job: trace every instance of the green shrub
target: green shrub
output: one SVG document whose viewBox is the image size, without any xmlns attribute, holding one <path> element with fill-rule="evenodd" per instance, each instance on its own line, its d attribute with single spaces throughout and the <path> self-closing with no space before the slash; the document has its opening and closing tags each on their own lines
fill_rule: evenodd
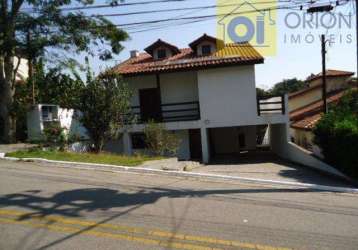
<svg viewBox="0 0 358 250">
<path fill-rule="evenodd" d="M 180 139 L 176 135 L 165 129 L 164 125 L 150 121 L 146 126 L 144 130 L 145 137 L 145 141 L 148 148 L 151 151 L 155 154 L 160 156 L 169 155 L 174 155 L 176 154 L 180 144 Z"/>
<path fill-rule="evenodd" d="M 358 98 L 358 90 L 350 91 L 340 100 L 338 104 L 330 109 L 329 113 L 325 114 L 315 127 L 314 132 L 315 137 L 314 141 L 321 149 L 326 161 L 331 164 L 344 173 L 354 178 L 358 178 Z"/>
<path fill-rule="evenodd" d="M 46 124 L 46 125 L 43 131 L 45 142 L 51 147 L 59 147 L 59 150 L 64 151 L 67 143 L 66 133 L 65 135 L 65 133 L 59 122 L 53 122 Z"/>
</svg>

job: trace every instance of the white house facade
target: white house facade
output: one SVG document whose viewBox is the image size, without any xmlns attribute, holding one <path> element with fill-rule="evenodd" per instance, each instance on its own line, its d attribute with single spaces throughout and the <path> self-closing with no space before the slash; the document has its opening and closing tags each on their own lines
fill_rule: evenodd
<svg viewBox="0 0 358 250">
<path fill-rule="evenodd" d="M 163 123 L 167 129 L 178 135 L 181 139 L 181 143 L 178 153 L 178 158 L 183 160 L 194 159 L 201 159 L 205 164 L 214 158 L 227 155 L 237 155 L 244 151 L 253 150 L 257 148 L 262 126 L 270 127 L 279 126 L 286 137 L 288 118 L 287 111 L 287 97 L 283 96 L 274 97 L 263 100 L 256 95 L 255 72 L 255 64 L 264 62 L 263 58 L 249 43 L 235 44 L 225 44 L 207 35 L 203 36 L 191 43 L 187 49 L 179 49 L 173 45 L 159 40 L 145 49 L 146 53 L 131 52 L 131 58 L 112 69 L 123 76 L 134 94 L 131 101 L 132 107 L 132 113 L 138 117 L 137 124 L 126 126 L 122 140 L 124 153 L 130 154 L 144 147 L 143 138 L 143 132 L 146 122 L 151 119 Z"/>
</svg>

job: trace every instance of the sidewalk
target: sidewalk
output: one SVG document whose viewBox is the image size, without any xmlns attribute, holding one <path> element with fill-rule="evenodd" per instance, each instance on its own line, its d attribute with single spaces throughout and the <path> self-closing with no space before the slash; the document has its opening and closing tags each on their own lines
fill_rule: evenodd
<svg viewBox="0 0 358 250">
<path fill-rule="evenodd" d="M 209 174 L 233 176 L 247 178 L 263 179 L 268 180 L 287 182 L 307 183 L 308 184 L 322 185 L 334 187 L 348 187 L 352 189 L 353 185 L 346 181 L 328 175 L 304 166 L 296 165 L 295 164 L 278 159 L 273 159 L 273 160 L 265 162 L 239 163 L 233 164 L 214 164 L 201 166 L 192 170 L 193 173 Z"/>
<path fill-rule="evenodd" d="M 182 171 L 170 171 L 139 167 L 130 167 L 88 163 L 68 162 L 31 158 L 27 159 L 21 159 L 5 157 L 3 160 L 12 161 L 34 162 L 43 167 L 47 168 L 51 167 L 70 168 L 88 171 L 99 171 L 117 173 L 125 173 L 123 172 L 140 174 L 161 175 L 193 179 L 203 181 L 215 181 L 223 183 L 247 183 L 258 184 L 273 187 L 283 187 L 283 186 L 299 190 L 311 190 L 329 192 L 334 192 L 353 193 L 358 194 L 358 190 L 348 184 L 335 186 L 333 185 L 321 185 L 313 183 L 304 183 L 296 181 L 290 181 L 276 180 L 252 178 L 231 175 L 225 175 L 206 173 Z M 0 155 L 0 162 L 2 159 Z"/>
<path fill-rule="evenodd" d="M 21 150 L 25 150 L 34 147 L 38 146 L 34 144 L 20 143 L 16 143 L 18 144 L 0 144 L 0 153 L 8 153 L 17 151 Z"/>
</svg>

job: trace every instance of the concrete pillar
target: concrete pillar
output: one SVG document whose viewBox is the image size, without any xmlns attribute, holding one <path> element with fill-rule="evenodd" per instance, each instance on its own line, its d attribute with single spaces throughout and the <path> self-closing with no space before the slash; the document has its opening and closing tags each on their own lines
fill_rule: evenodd
<svg viewBox="0 0 358 250">
<path fill-rule="evenodd" d="M 270 127 L 270 134 L 269 139 L 270 137 L 270 143 L 272 151 L 278 155 L 284 158 L 287 158 L 288 151 L 288 146 L 287 146 L 289 138 L 288 132 L 287 129 L 287 124 L 271 124 Z"/>
<path fill-rule="evenodd" d="M 210 155 L 209 144 L 208 129 L 206 128 L 201 128 L 201 137 L 202 153 L 203 163 L 208 164 L 210 160 Z"/>
<path fill-rule="evenodd" d="M 124 154 L 128 155 L 132 155 L 133 154 L 132 143 L 130 134 L 126 131 L 125 131 L 123 135 L 123 144 Z"/>
</svg>

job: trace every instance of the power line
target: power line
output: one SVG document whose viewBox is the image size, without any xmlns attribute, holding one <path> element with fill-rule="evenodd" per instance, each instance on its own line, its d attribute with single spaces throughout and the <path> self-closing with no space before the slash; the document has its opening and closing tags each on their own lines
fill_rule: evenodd
<svg viewBox="0 0 358 250">
<path fill-rule="evenodd" d="M 267 8 L 251 10 L 251 11 L 234 12 L 217 15 L 218 14 L 211 15 L 197 16 L 185 17 L 173 18 L 153 20 L 148 21 L 138 22 L 119 24 L 114 24 L 115 26 L 123 28 L 128 27 L 127 29 L 137 29 L 140 27 L 134 27 L 140 25 L 142 26 L 145 25 L 155 24 L 163 22 L 173 22 L 187 21 L 183 23 L 171 24 L 167 24 L 168 26 L 157 27 L 146 29 L 134 31 L 131 33 L 136 33 L 143 32 L 151 30 L 160 29 L 171 27 L 173 27 L 176 25 L 182 25 L 200 22 L 206 21 L 212 19 L 212 18 L 223 17 L 234 15 L 246 14 L 249 13 L 262 12 L 280 9 L 291 9 L 297 7 L 306 6 L 312 4 L 310 0 L 307 2 L 303 2 L 294 4 L 290 4 L 278 6 L 272 6 Z M 175 0 L 170 0 L 173 1 Z M 159 1 L 154 1 L 157 2 Z"/>
<path fill-rule="evenodd" d="M 179 26 L 191 24 L 201 22 L 209 21 L 211 19 L 206 19 L 208 20 L 198 20 L 190 21 L 182 23 L 178 23 L 173 25 L 164 25 L 157 27 L 145 29 L 132 31 L 133 32 L 129 32 L 130 34 L 141 33 L 155 30 L 159 30 L 169 28 L 176 26 Z"/>
<path fill-rule="evenodd" d="M 129 31 L 129 33 L 138 33 L 167 28 L 188 24 L 203 22 L 212 19 L 213 17 L 217 17 L 220 15 L 208 15 L 206 16 L 193 17 L 181 18 L 175 18 L 158 20 L 154 20 L 145 22 L 141 22 L 140 24 L 136 23 L 126 24 L 130 27 L 126 28 L 127 32 L 129 30 L 134 29 L 134 31 Z M 302 8 L 312 4 L 311 0 L 308 2 L 301 2 L 297 3 L 294 5 L 289 5 L 279 6 L 261 9 L 250 11 L 242 12 L 238 12 L 226 14 L 222 14 L 225 16 L 243 14 L 247 13 L 251 13 L 261 11 L 268 11 L 278 9 L 292 9 L 299 8 L 296 10 L 302 10 Z M 147 29 L 137 30 L 141 27 L 132 27 L 135 25 L 140 25 L 142 26 L 146 24 L 150 24 L 164 22 L 174 21 L 179 20 L 179 21 L 184 20 L 189 20 L 192 19 L 194 20 L 182 23 L 161 25 L 162 26 L 151 28 L 153 27 L 151 27 Z M 343 0 L 343 2 L 347 2 L 351 0 L 349 0 Z M 199 21 L 194 19 L 199 18 Z"/>
<path fill-rule="evenodd" d="M 179 2 L 190 1 L 188 0 L 149 0 L 151 1 L 139 2 L 129 3 L 109 4 L 91 5 L 87 6 L 69 7 L 60 8 L 61 11 L 67 11 L 84 10 L 91 9 L 106 8 L 110 8 L 126 6 L 143 5 L 153 4 L 166 3 L 175 2 Z M 37 11 L 31 8 L 25 8 L 21 10 L 24 11 L 31 11 L 35 12 Z"/>
<path fill-rule="evenodd" d="M 240 4 L 237 3 L 233 4 L 215 5 L 201 6 L 195 7 L 177 8 L 169 9 L 153 10 L 143 11 L 124 13 L 118 13 L 98 15 L 91 15 L 94 16 L 110 17 L 119 16 L 128 16 L 133 15 L 150 14 L 154 13 L 173 12 L 177 11 L 194 10 L 199 10 L 216 8 L 220 8 L 233 6 L 237 6 Z M 260 1 L 256 2 L 249 2 L 252 4 L 261 4 L 276 3 L 279 1 Z M 291 0 L 283 0 L 278 2 L 284 2 L 291 2 Z"/>
<path fill-rule="evenodd" d="M 123 27 L 135 25 L 146 24 L 151 24 L 156 23 L 173 21 L 201 19 L 209 18 L 224 17 L 234 15 L 246 14 L 258 12 L 262 12 L 280 9 L 290 9 L 290 8 L 303 6 L 303 4 L 295 4 L 293 5 L 277 6 L 273 7 L 269 7 L 261 9 L 257 9 L 249 11 L 235 12 L 226 13 L 217 15 L 217 14 L 208 15 L 200 16 L 184 17 L 178 18 L 174 18 L 160 19 L 147 21 L 118 24 L 115 26 L 119 27 Z M 309 2 L 304 5 L 308 5 L 312 2 L 310 0 Z"/>
<path fill-rule="evenodd" d="M 162 29 L 169 28 L 176 26 L 180 26 L 182 25 L 195 23 L 202 22 L 210 20 L 211 19 L 206 19 L 202 20 L 196 20 L 183 23 L 173 24 L 163 25 L 157 28 L 142 29 L 142 30 L 129 31 L 130 34 L 141 33 L 154 30 L 158 30 Z M 311 2 L 306 2 L 308 3 L 301 3 L 296 5 L 298 6 L 291 6 L 293 7 L 285 6 L 284 8 L 280 7 L 276 8 L 277 9 L 293 9 L 299 7 L 305 7 L 311 4 Z M 234 15 L 239 14 L 237 13 L 231 13 Z M 242 14 L 246 14 L 243 12 L 239 13 Z M 303 10 L 300 8 L 296 10 Z M 137 29 L 139 28 L 134 28 Z"/>
</svg>

